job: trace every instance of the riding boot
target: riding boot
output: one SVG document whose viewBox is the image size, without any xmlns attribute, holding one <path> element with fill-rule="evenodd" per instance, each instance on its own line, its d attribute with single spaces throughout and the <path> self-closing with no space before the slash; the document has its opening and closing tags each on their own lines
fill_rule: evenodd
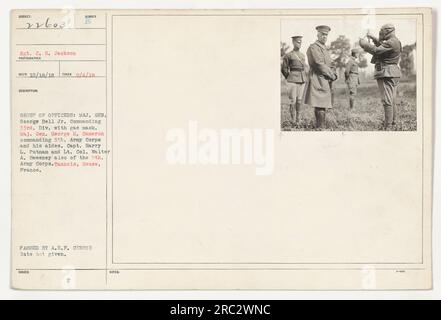
<svg viewBox="0 0 441 320">
<path fill-rule="evenodd" d="M 326 109 L 322 108 L 320 108 L 319 112 L 320 124 L 320 128 L 323 129 L 326 127 Z"/>
<path fill-rule="evenodd" d="M 397 105 L 395 101 L 393 105 L 393 110 L 392 125 L 396 125 L 397 115 L 398 110 L 397 109 Z"/>
<path fill-rule="evenodd" d="M 349 100 L 350 104 L 350 109 L 353 109 L 354 105 L 354 98 L 351 97 Z"/>
<path fill-rule="evenodd" d="M 290 104 L 289 107 L 289 111 L 291 119 L 291 123 L 294 123 L 294 104 Z"/>
<path fill-rule="evenodd" d="M 300 120 L 300 109 L 301 105 L 300 101 L 297 101 L 296 104 L 296 124 L 299 124 Z"/>
<path fill-rule="evenodd" d="M 321 127 L 320 119 L 319 108 L 314 108 L 314 109 L 316 124 L 315 128 L 318 129 Z"/>
<path fill-rule="evenodd" d="M 384 104 L 385 121 L 384 124 L 384 130 L 390 130 L 392 126 L 393 120 L 393 114 L 394 114 L 392 105 Z"/>
</svg>

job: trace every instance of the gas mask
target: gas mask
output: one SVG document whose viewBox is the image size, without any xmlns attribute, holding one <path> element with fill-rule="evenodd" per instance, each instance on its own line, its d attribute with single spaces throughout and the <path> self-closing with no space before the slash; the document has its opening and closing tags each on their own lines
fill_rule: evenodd
<svg viewBox="0 0 441 320">
<path fill-rule="evenodd" d="M 386 40 L 393 34 L 395 30 L 394 27 L 389 26 L 385 26 L 383 27 L 382 27 L 379 33 L 379 41 Z"/>
</svg>

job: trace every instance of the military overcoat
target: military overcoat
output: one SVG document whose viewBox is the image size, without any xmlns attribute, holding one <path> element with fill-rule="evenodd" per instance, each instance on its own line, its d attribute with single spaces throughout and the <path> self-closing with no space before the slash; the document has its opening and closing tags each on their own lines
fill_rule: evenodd
<svg viewBox="0 0 441 320">
<path fill-rule="evenodd" d="M 332 60 L 328 50 L 325 45 L 317 41 L 315 43 L 311 44 L 307 51 L 308 62 L 310 69 L 310 76 L 306 91 L 305 103 L 313 107 L 328 108 L 332 108 L 332 101 L 331 82 L 336 79 L 337 76 L 335 72 L 332 68 Z"/>
</svg>

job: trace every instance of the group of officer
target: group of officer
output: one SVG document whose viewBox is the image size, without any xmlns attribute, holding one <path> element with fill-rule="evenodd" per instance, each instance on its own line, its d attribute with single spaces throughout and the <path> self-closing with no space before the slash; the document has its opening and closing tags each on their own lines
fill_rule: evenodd
<svg viewBox="0 0 441 320">
<path fill-rule="evenodd" d="M 317 41 L 310 45 L 306 53 L 308 64 L 306 64 L 305 56 L 300 50 L 302 43 L 302 36 L 298 35 L 292 37 L 293 50 L 285 55 L 282 62 L 282 73 L 287 82 L 290 103 L 289 108 L 292 124 L 298 124 L 300 120 L 301 108 L 305 89 L 305 104 L 309 105 L 314 108 L 316 126 L 319 130 L 325 128 L 326 112 L 333 107 L 332 84 L 338 77 L 326 43 L 331 27 L 324 25 L 316 26 L 317 34 Z M 375 64 L 374 77 L 377 81 L 384 108 L 384 129 L 389 130 L 394 127 L 397 116 L 397 106 L 396 102 L 397 88 L 401 74 L 398 65 L 402 50 L 401 44 L 395 34 L 395 27 L 391 24 L 387 24 L 381 27 L 378 38 L 368 32 L 365 38 L 359 39 L 359 44 L 362 49 L 372 55 L 371 63 Z M 354 109 L 357 88 L 360 83 L 358 73 L 358 59 L 359 51 L 353 48 L 345 69 L 345 78 L 349 93 L 349 107 Z M 368 40 L 371 39 L 373 43 Z"/>
</svg>

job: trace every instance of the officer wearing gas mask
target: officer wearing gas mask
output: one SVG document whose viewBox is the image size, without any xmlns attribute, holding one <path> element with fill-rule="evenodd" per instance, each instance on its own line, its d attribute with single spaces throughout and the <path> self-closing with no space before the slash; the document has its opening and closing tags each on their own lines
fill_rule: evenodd
<svg viewBox="0 0 441 320">
<path fill-rule="evenodd" d="M 385 114 L 384 129 L 388 130 L 392 129 L 396 122 L 397 116 L 397 89 L 401 75 L 401 71 L 398 65 L 401 56 L 402 48 L 401 43 L 395 34 L 395 27 L 391 24 L 382 25 L 378 39 L 369 32 L 366 37 L 372 40 L 373 44 L 370 43 L 366 38 L 360 39 L 359 44 L 364 50 L 372 55 L 371 63 L 375 64 L 375 68 L 374 77 L 377 81 L 378 86 L 381 94 Z"/>
</svg>

